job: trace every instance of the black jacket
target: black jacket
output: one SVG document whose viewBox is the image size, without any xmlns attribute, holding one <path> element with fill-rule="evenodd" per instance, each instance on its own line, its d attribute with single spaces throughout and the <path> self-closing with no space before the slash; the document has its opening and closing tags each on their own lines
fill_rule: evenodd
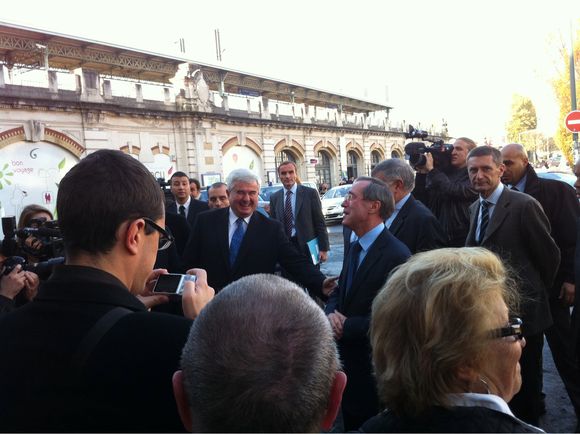
<svg viewBox="0 0 580 434">
<path fill-rule="evenodd" d="M 551 231 L 550 233 L 561 252 L 561 263 L 553 287 L 552 297 L 558 297 L 562 282 L 575 283 L 574 270 L 574 259 L 576 244 L 575 230 L 576 226 L 576 221 L 580 216 L 580 210 L 574 189 L 566 183 L 550 179 L 539 178 L 532 166 L 528 165 L 526 172 L 527 178 L 524 192 L 535 198 L 541 205 L 550 223 Z"/>
<path fill-rule="evenodd" d="M 387 410 L 365 422 L 359 430 L 360 432 L 405 433 L 410 432 L 417 433 L 426 432 L 439 433 L 447 432 L 456 433 L 465 433 L 472 432 L 493 433 L 544 432 L 533 426 L 526 424 L 518 419 L 507 414 L 483 407 L 452 407 L 448 409 L 441 407 L 432 407 L 421 415 L 410 417 L 400 417 Z"/>
<path fill-rule="evenodd" d="M 435 168 L 427 174 L 416 173 L 416 184 L 412 194 L 430 209 L 440 222 L 449 240 L 449 247 L 460 247 L 464 246 L 469 228 L 469 207 L 478 197 L 477 193 L 472 189 L 466 168 L 457 169 L 452 167 L 447 173 Z"/>
<path fill-rule="evenodd" d="M 171 432 L 184 430 L 176 409 L 172 391 L 172 373 L 178 369 L 180 355 L 191 325 L 191 321 L 177 316 L 148 312 L 144 305 L 115 277 L 98 269 L 74 266 L 61 266 L 55 270 L 51 278 L 43 284 L 35 300 L 0 318 L 0 415 L 0 430 L 14 432 Z M 77 364 L 73 362 L 83 340 L 99 319 L 116 307 L 123 307 L 131 312 L 115 323 L 89 354 L 86 362 Z"/>
</svg>

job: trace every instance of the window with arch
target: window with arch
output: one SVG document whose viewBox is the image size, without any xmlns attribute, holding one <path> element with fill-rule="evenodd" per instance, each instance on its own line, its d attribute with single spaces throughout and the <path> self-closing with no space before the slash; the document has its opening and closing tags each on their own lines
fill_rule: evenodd
<svg viewBox="0 0 580 434">
<path fill-rule="evenodd" d="M 319 151 L 317 155 L 318 163 L 315 167 L 317 183 L 319 187 L 324 183 L 328 185 L 328 188 L 332 187 L 331 178 L 331 156 L 325 151 Z"/>
<path fill-rule="evenodd" d="M 356 179 L 358 176 L 358 158 L 357 154 L 353 151 L 348 151 L 347 154 L 347 179 L 350 180 L 351 178 Z"/>
<path fill-rule="evenodd" d="M 371 154 L 371 173 L 378 164 L 379 164 L 381 160 L 381 156 L 379 152 L 377 151 L 372 151 Z"/>
</svg>

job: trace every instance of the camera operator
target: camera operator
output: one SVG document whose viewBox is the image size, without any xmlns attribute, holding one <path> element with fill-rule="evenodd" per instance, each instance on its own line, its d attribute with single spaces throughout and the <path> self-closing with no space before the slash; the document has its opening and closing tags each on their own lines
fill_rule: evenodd
<svg viewBox="0 0 580 434">
<path fill-rule="evenodd" d="M 20 215 L 17 228 L 21 230 L 25 228 L 37 228 L 42 224 L 53 220 L 53 215 L 49 210 L 39 205 L 34 204 L 30 204 L 23 209 Z M 35 263 L 39 262 L 39 256 L 42 255 L 42 251 L 44 246 L 42 241 L 33 235 L 29 235 L 24 241 L 24 244 L 30 253 L 26 256 L 29 263 Z"/>
<path fill-rule="evenodd" d="M 422 166 L 416 166 L 416 184 L 414 194 L 419 200 L 428 206 L 439 221 L 447 234 L 450 247 L 464 247 L 469 228 L 469 207 L 477 198 L 477 193 L 472 189 L 467 172 L 467 153 L 476 146 L 474 141 L 465 137 L 461 137 L 454 142 L 450 165 L 446 170 L 441 170 L 433 164 L 433 157 L 431 153 L 425 153 L 426 163 Z"/>
<path fill-rule="evenodd" d="M 183 428 L 174 404 L 171 381 L 194 318 L 213 295 L 204 270 L 189 270 L 198 280 L 185 282 L 182 298 L 183 310 L 187 318 L 147 311 L 152 305 L 168 300 L 167 296 L 150 293 L 155 280 L 166 270 L 152 270 L 159 249 L 163 250 L 171 244 L 173 238 L 165 229 L 163 194 L 155 180 L 143 164 L 121 151 L 99 150 L 85 157 L 64 176 L 59 185 L 57 207 L 60 229 L 63 235 L 66 263 L 56 267 L 32 302 L 0 318 L 0 418 L 2 431 L 17 432 L 181 432 Z"/>
</svg>

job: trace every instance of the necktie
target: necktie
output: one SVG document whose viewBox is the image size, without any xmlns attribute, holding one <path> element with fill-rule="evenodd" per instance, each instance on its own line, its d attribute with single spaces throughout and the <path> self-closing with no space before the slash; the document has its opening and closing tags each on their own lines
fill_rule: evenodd
<svg viewBox="0 0 580 434">
<path fill-rule="evenodd" d="M 235 221 L 237 226 L 232 238 L 230 245 L 230 256 L 229 254 L 230 265 L 233 266 L 240 248 L 243 239 L 244 233 L 243 218 L 239 218 Z"/>
<path fill-rule="evenodd" d="M 482 244 L 481 243 L 485 235 L 486 229 L 488 225 L 489 219 L 489 202 L 485 201 L 481 201 L 481 215 L 482 215 L 479 234 L 478 244 Z"/>
<path fill-rule="evenodd" d="M 349 256 L 348 267 L 346 280 L 346 284 L 345 288 L 347 293 L 350 291 L 352 283 L 358 267 L 358 262 L 360 254 L 362 248 L 358 240 L 351 243 L 348 254 Z"/>
<path fill-rule="evenodd" d="M 184 205 L 180 205 L 179 208 L 179 214 L 183 216 L 184 217 L 186 216 L 185 212 L 185 208 Z"/>
<path fill-rule="evenodd" d="M 292 219 L 293 219 L 291 199 L 292 191 L 288 190 L 286 193 L 286 196 L 284 210 L 284 225 L 286 234 L 290 238 L 292 234 Z"/>
</svg>

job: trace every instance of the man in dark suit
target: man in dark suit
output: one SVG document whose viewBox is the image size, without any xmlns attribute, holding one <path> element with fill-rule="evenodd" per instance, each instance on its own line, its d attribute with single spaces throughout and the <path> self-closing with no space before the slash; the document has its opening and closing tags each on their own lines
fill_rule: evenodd
<svg viewBox="0 0 580 434">
<path fill-rule="evenodd" d="M 505 188 L 500 181 L 505 169 L 500 151 L 488 146 L 480 146 L 471 151 L 468 156 L 468 173 L 473 187 L 479 194 L 479 200 L 473 203 L 470 209 L 470 228 L 466 242 L 467 246 L 482 246 L 494 252 L 516 273 L 515 277 L 521 297 L 521 308 L 526 344 L 520 361 L 522 378 L 522 386 L 520 391 L 509 404 L 517 417 L 536 426 L 542 409 L 540 404 L 543 333 L 552 323 L 547 296 L 547 291 L 552 285 L 560 263 L 560 250 L 550 235 L 550 224 L 539 203 L 529 195 Z"/>
<path fill-rule="evenodd" d="M 166 209 L 166 213 L 175 213 L 181 215 L 186 218 L 190 226 L 192 226 L 198 214 L 209 209 L 207 202 L 201 201 L 193 198 L 190 194 L 190 185 L 188 176 L 184 172 L 178 171 L 170 177 L 170 188 L 175 200 L 175 201 L 167 204 Z M 175 238 L 181 236 L 180 234 L 174 234 Z"/>
<path fill-rule="evenodd" d="M 394 158 L 382 161 L 372 170 L 372 176 L 386 183 L 393 195 L 395 203 L 394 211 L 385 223 L 390 232 L 407 246 L 412 254 L 423 251 L 446 247 L 446 235 L 437 219 L 427 207 L 413 197 L 412 193 L 415 179 L 412 169 L 404 160 Z"/>
<path fill-rule="evenodd" d="M 271 217 L 281 222 L 289 239 L 296 247 L 300 251 L 310 259 L 311 256 L 307 243 L 317 237 L 319 249 L 319 262 L 326 262 L 330 248 L 327 231 L 322 211 L 320 198 L 316 190 L 297 184 L 296 179 L 297 175 L 295 162 L 285 161 L 278 166 L 278 173 L 284 188 L 271 195 L 270 200 L 270 207 Z"/>
<path fill-rule="evenodd" d="M 549 299 L 550 309 L 554 323 L 544 332 L 553 356 L 555 364 L 565 386 L 577 416 L 580 415 L 580 371 L 575 359 L 573 336 L 570 311 L 570 306 L 574 304 L 575 292 L 574 259 L 576 245 L 575 232 L 577 220 L 580 216 L 580 210 L 574 189 L 567 184 L 556 180 L 539 178 L 529 162 L 524 146 L 514 143 L 503 147 L 501 152 L 505 169 L 502 181 L 512 189 L 526 193 L 538 200 L 547 216 L 551 227 L 551 234 L 560 250 L 561 256 L 560 266 L 553 285 L 549 290 Z"/>
<path fill-rule="evenodd" d="M 121 151 L 101 150 L 89 155 L 70 170 L 60 183 L 57 204 L 59 221 L 64 237 L 66 264 L 56 269 L 33 301 L 0 319 L 0 417 L 3 431 L 20 432 L 171 432 L 183 430 L 172 396 L 171 380 L 191 325 L 191 320 L 182 317 L 148 312 L 148 307 L 167 298 L 163 296 L 141 297 L 159 273 L 151 273 L 157 250 L 170 246 L 171 240 L 164 228 L 163 196 L 156 181 L 141 163 Z M 214 293 L 205 282 L 205 274 L 200 272 L 196 283 L 188 282 L 183 295 L 183 310 L 190 319 L 197 314 L 194 302 L 207 300 Z"/>
<path fill-rule="evenodd" d="M 384 224 L 393 211 L 394 205 L 392 194 L 385 183 L 375 178 L 359 177 L 354 183 L 343 204 L 344 210 L 343 224 L 352 229 L 357 238 L 346 251 L 338 289 L 332 293 L 325 310 L 334 332 L 345 371 L 349 380 L 343 396 L 342 409 L 345 431 L 358 429 L 360 425 L 379 411 L 379 406 L 375 381 L 372 374 L 371 354 L 368 333 L 372 302 L 393 268 L 406 261 L 410 254 L 409 249 L 391 234 Z"/>
<path fill-rule="evenodd" d="M 294 277 L 296 281 L 309 290 L 311 294 L 325 299 L 335 286 L 335 279 L 328 279 L 315 268 L 311 260 L 297 251 L 285 234 L 281 223 L 256 212 L 259 194 L 259 178 L 248 169 L 237 169 L 230 173 L 227 179 L 230 207 L 211 210 L 198 216 L 184 254 L 184 263 L 186 267 L 204 268 L 207 272 L 210 284 L 218 291 L 231 282 L 247 275 L 262 273 L 274 273 L 278 262 Z"/>
</svg>

